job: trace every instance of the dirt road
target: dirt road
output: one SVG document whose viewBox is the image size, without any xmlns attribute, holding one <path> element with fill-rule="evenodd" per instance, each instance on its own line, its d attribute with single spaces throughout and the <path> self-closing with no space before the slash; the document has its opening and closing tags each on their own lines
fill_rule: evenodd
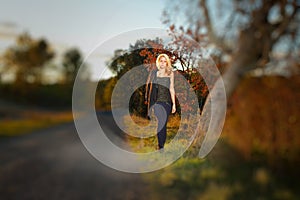
<svg viewBox="0 0 300 200">
<path fill-rule="evenodd" d="M 70 199 L 74 200 L 79 199 L 146 199 L 148 191 L 148 186 L 141 178 L 140 174 L 130 174 L 121 172 L 108 168 L 91 156 L 80 141 L 73 123 L 69 123 L 41 131 L 36 132 L 29 135 L 8 139 L 0 140 L 0 199 L 66 199 Z M 111 114 L 107 113 L 101 116 L 101 123 L 108 124 L 112 123 Z M 112 135 L 119 130 L 111 130 Z"/>
</svg>

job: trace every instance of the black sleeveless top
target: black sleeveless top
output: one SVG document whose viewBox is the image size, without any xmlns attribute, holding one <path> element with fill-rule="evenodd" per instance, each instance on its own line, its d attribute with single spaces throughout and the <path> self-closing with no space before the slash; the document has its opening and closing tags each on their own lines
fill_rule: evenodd
<svg viewBox="0 0 300 200">
<path fill-rule="evenodd" d="M 171 102 L 171 97 L 169 89 L 170 87 L 170 78 L 168 77 L 157 77 L 157 100 L 155 101 L 160 102 Z"/>
</svg>

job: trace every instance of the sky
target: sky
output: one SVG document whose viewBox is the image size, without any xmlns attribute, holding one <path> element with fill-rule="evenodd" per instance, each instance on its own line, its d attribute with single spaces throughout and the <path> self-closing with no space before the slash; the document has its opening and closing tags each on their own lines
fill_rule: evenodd
<svg viewBox="0 0 300 200">
<path fill-rule="evenodd" d="M 167 28 L 161 23 L 161 15 L 165 5 L 164 0 L 132 0 L 128 1 L 124 0 L 63 0 L 25 0 L 1 0 L 0 9 L 0 54 L 9 46 L 13 44 L 16 36 L 26 31 L 34 38 L 46 38 L 58 54 L 71 47 L 78 47 L 86 58 L 91 67 L 92 79 L 97 79 L 94 75 L 96 71 L 103 70 L 104 66 L 103 61 L 113 54 L 113 52 L 107 52 L 107 54 L 97 55 L 103 60 L 97 60 L 97 58 L 88 56 L 98 48 L 101 48 L 101 44 L 108 40 L 112 40 L 116 36 L 125 32 L 143 28 L 158 28 L 163 29 Z M 129 44 L 125 42 L 119 42 L 115 48 L 128 48 Z M 103 78 L 111 76 L 108 71 Z"/>
</svg>

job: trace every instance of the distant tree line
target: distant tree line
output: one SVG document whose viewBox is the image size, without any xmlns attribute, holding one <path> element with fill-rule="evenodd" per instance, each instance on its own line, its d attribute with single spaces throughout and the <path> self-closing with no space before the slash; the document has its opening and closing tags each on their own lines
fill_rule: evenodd
<svg viewBox="0 0 300 200">
<path fill-rule="evenodd" d="M 69 107 L 71 103 L 72 86 L 80 66 L 82 65 L 83 57 L 79 49 L 75 48 L 70 48 L 63 52 L 61 60 L 58 56 L 51 45 L 46 39 L 42 38 L 37 39 L 32 37 L 27 33 L 24 33 L 17 37 L 16 42 L 10 46 L 2 53 L 0 61 L 0 89 L 1 97 L 13 101 L 34 104 L 44 106 L 65 107 L 65 106 Z M 89 72 L 86 64 L 83 65 L 85 71 L 83 79 L 89 80 Z"/>
</svg>

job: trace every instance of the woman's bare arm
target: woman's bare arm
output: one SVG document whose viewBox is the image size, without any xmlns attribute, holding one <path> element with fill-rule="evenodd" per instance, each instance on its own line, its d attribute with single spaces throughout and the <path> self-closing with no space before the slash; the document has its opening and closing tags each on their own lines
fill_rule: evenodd
<svg viewBox="0 0 300 200">
<path fill-rule="evenodd" d="M 171 72 L 170 79 L 170 90 L 169 88 L 172 102 L 172 113 L 175 113 L 176 111 L 176 107 L 175 96 L 174 81 L 174 74 L 175 73 Z"/>
</svg>

